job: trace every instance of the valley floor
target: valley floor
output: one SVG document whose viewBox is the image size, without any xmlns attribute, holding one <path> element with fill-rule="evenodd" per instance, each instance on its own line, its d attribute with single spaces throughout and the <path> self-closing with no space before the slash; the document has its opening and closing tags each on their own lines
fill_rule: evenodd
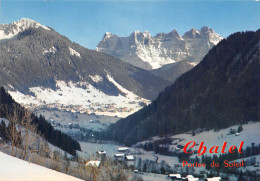
<svg viewBox="0 0 260 181">
<path fill-rule="evenodd" d="M 238 147 L 240 142 L 244 141 L 243 149 L 245 150 L 247 146 L 258 145 L 260 144 L 260 131 L 259 133 L 260 126 L 260 122 L 251 122 L 243 125 L 243 130 L 238 134 L 230 134 L 230 130 L 237 130 L 239 125 L 237 125 L 224 129 L 216 131 L 213 130 L 205 131 L 195 134 L 193 137 L 191 133 L 186 133 L 172 136 L 173 141 L 172 144 L 168 145 L 171 151 L 179 152 L 183 152 L 183 150 L 178 148 L 190 141 L 194 141 L 199 144 L 203 140 L 208 149 L 212 146 L 217 146 L 221 147 L 224 141 L 227 141 L 227 148 L 232 145 L 236 145 Z M 168 180 L 167 175 L 159 174 L 154 174 L 150 172 L 160 173 L 161 165 L 168 165 L 172 171 L 181 173 L 187 170 L 186 166 L 183 167 L 182 162 L 180 162 L 177 156 L 169 156 L 165 155 L 157 154 L 153 151 L 146 151 L 138 146 L 147 142 L 151 142 L 160 140 L 162 138 L 156 137 L 142 142 L 141 142 L 129 148 L 129 152 L 126 154 L 134 155 L 136 161 L 126 161 L 127 165 L 131 165 L 136 169 L 140 169 L 138 174 L 145 180 Z M 93 143 L 85 142 L 79 142 L 83 151 L 78 154 L 82 156 L 87 156 L 95 153 L 100 150 L 105 150 L 108 156 L 114 157 L 115 154 L 118 153 L 118 147 L 123 146 L 123 145 Z M 247 164 L 244 167 L 238 168 L 239 171 L 255 173 L 260 175 L 260 168 L 256 165 L 260 163 L 260 155 L 257 155 L 244 158 L 243 159 Z M 189 168 L 192 173 L 199 176 L 202 172 L 206 177 L 206 172 L 208 175 L 211 171 L 204 168 Z M 231 180 L 237 180 L 237 176 L 229 176 Z M 146 163 L 146 172 L 149 172 L 144 174 L 143 169 Z M 194 159 L 197 154 L 194 154 L 189 158 Z M 208 156 L 212 156 L 214 155 L 207 152 L 206 155 Z M 195 150 L 199 149 L 197 144 L 194 149 Z M 236 162 L 240 162 L 242 159 L 237 159 Z M 225 177 L 225 174 L 220 174 Z"/>
</svg>

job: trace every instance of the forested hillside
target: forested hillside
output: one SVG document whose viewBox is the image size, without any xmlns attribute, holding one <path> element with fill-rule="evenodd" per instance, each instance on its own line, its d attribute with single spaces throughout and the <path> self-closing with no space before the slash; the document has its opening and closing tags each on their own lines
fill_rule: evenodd
<svg viewBox="0 0 260 181">
<path fill-rule="evenodd" d="M 154 102 L 134 114 L 122 119 L 110 127 L 106 136 L 120 142 L 130 145 L 153 136 L 162 136 L 180 133 L 201 128 L 212 129 L 221 129 L 236 124 L 241 124 L 250 121 L 260 121 L 260 88 L 260 51 L 259 47 L 260 43 L 260 30 L 253 32 L 236 33 L 223 40 L 209 52 L 197 66 L 177 79 L 174 84 L 164 90 Z"/>
</svg>

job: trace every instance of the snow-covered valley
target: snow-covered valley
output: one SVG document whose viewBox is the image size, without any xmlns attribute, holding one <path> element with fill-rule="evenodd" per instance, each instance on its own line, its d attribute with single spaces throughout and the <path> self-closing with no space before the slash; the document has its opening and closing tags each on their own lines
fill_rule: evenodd
<svg viewBox="0 0 260 181">
<path fill-rule="evenodd" d="M 89 114 L 93 113 L 99 115 L 125 117 L 141 109 L 144 105 L 148 105 L 150 102 L 149 100 L 142 98 L 124 88 L 114 80 L 111 76 L 107 75 L 108 80 L 116 86 L 124 95 L 119 94 L 118 96 L 107 95 L 87 82 L 78 82 L 74 83 L 72 82 L 56 81 L 57 90 L 53 90 L 48 88 L 40 87 L 31 87 L 30 90 L 32 93 L 32 95 L 25 95 L 18 91 L 9 91 L 12 97 L 19 103 L 32 110 L 37 110 L 41 108 L 58 109 L 67 111 L 85 113 Z M 96 76 L 91 78 L 96 81 L 103 81 Z"/>
<path fill-rule="evenodd" d="M 141 175 L 144 180 L 156 180 L 157 178 L 160 180 L 169 180 L 169 178 L 163 174 L 159 175 L 153 174 L 151 172 L 161 173 L 161 168 L 164 167 L 167 171 L 167 167 L 171 172 L 186 173 L 187 169 L 188 169 L 190 174 L 197 175 L 205 175 L 210 173 L 210 170 L 208 170 L 204 167 L 197 167 L 189 168 L 187 166 L 183 166 L 183 162 L 179 160 L 177 155 L 184 151 L 179 147 L 183 147 L 187 142 L 192 141 L 199 143 L 203 141 L 205 146 L 209 149 L 212 146 L 218 146 L 221 148 L 225 140 L 227 143 L 227 147 L 226 152 L 231 145 L 235 145 L 238 147 L 241 141 L 244 141 L 243 150 L 245 151 L 247 147 L 251 147 L 253 143 L 255 146 L 260 144 L 259 136 L 260 122 L 252 122 L 243 125 L 243 130 L 238 134 L 230 134 L 230 130 L 237 130 L 239 125 L 234 126 L 216 131 L 212 130 L 207 131 L 203 131 L 193 136 L 189 133 L 180 134 L 168 137 L 174 140 L 169 146 L 169 151 L 173 154 L 178 154 L 172 156 L 145 150 L 139 145 L 149 143 L 154 143 L 159 140 L 164 138 L 154 137 L 151 139 L 144 141 L 130 147 L 127 155 L 134 155 L 135 159 L 134 161 L 126 161 L 127 164 L 132 166 L 140 172 L 144 172 L 144 166 L 147 173 L 142 173 Z M 80 142 L 82 148 L 82 152 L 79 152 L 80 155 L 85 156 L 89 156 L 98 151 L 102 150 L 106 151 L 106 155 L 113 157 L 118 153 L 118 148 L 124 146 L 112 143 L 100 142 L 93 143 L 87 142 Z M 248 171 L 253 172 L 260 173 L 260 168 L 253 165 L 260 163 L 260 155 L 256 155 L 234 160 L 237 162 L 241 162 L 242 159 L 247 164 L 243 167 L 238 168 L 238 170 L 242 170 L 244 173 Z M 193 163 L 197 154 L 193 154 L 186 161 Z M 237 180 L 237 176 L 229 175 L 229 180 Z M 212 157 L 214 154 L 207 152 L 204 154 Z M 227 178 L 227 175 L 220 173 L 221 177 Z M 193 150 L 198 150 L 198 145 L 196 145 Z M 198 157 L 202 163 L 202 157 L 198 155 Z M 167 146 L 162 144 L 158 146 Z M 218 156 L 220 154 L 215 154 Z"/>
<path fill-rule="evenodd" d="M 0 25 L 0 48 L 2 71 L 0 82 L 5 88 L 1 88 L 1 117 L 7 117 L 10 121 L 0 118 L 0 151 L 7 150 L 13 154 L 14 147 L 26 150 L 23 159 L 30 160 L 30 155 L 40 155 L 49 162 L 45 166 L 82 178 L 86 179 L 73 172 L 79 168 L 86 169 L 85 165 L 87 161 L 107 161 L 109 168 L 112 164 L 119 176 L 126 171 L 148 181 L 170 180 L 168 173 L 180 174 L 184 177 L 191 175 L 195 177 L 201 176 L 200 180 L 213 175 L 223 177 L 228 180 L 237 180 L 240 173 L 250 176 L 259 176 L 260 150 L 260 126 L 258 110 L 258 95 L 253 93 L 258 91 L 254 77 L 259 74 L 256 68 L 259 43 L 255 45 L 255 40 L 250 41 L 246 51 L 236 43 L 245 44 L 250 37 L 259 37 L 259 33 L 253 36 L 248 32 L 240 35 L 250 34 L 246 37 L 239 37 L 239 33 L 233 35 L 236 41 L 228 43 L 229 37 L 217 45 L 223 38 L 208 27 L 203 27 L 200 31 L 193 29 L 180 36 L 176 30 L 166 34 L 160 33 L 153 37 L 148 31 L 143 33 L 136 31 L 128 37 L 120 37 L 107 32 L 95 51 L 87 49 L 60 35 L 52 29 L 28 19 L 23 19 L 8 25 Z M 23 181 L 37 180 L 40 176 L 44 180 L 72 180 L 77 178 L 70 178 L 63 174 L 11 157 L 0 152 L 0 180 L 19 180 L 27 178 Z M 246 162 L 241 167 L 235 170 L 221 169 L 219 170 L 201 167 L 197 168 L 183 165 L 183 160 L 193 164 L 210 160 L 214 157 L 217 161 L 228 157 L 230 161 Z M 163 91 L 171 82 L 163 78 L 166 69 L 171 73 L 177 63 L 183 62 L 196 67 Z M 30 130 L 24 129 L 24 119 L 27 124 L 31 117 L 21 116 L 24 109 L 14 102 L 12 98 L 39 117 L 33 117 L 33 124 L 41 131 L 36 137 Z M 233 148 L 240 146 L 246 154 L 232 154 Z M 188 145 L 194 153 L 189 155 L 184 153 L 185 145 L 190 142 L 195 143 Z M 32 136 L 38 140 L 28 147 L 24 140 L 28 141 Z M 206 151 L 203 156 L 197 155 L 201 143 Z M 150 72 L 159 68 L 162 73 L 162 77 Z M 220 149 L 226 147 L 225 154 L 220 155 Z M 116 123 L 111 126 L 108 132 L 103 132 L 111 123 Z M 15 138 L 16 127 L 20 127 L 20 131 Z M 218 104 L 223 110 L 217 107 L 220 96 L 222 101 Z M 211 147 L 215 152 L 215 154 L 208 152 Z M 238 107 L 237 111 L 232 110 L 234 105 Z M 127 148 L 120 143 L 133 146 Z M 237 101 L 244 105 L 232 104 Z M 122 61 L 109 55 L 122 58 Z M 205 54 L 206 59 L 199 63 Z M 6 89 L 11 96 L 4 94 Z M 16 108 L 21 108 L 16 112 L 12 113 Z M 110 174 L 110 171 L 100 171 L 99 173 L 105 172 Z M 249 54 L 241 55 L 248 50 Z M 219 127 L 213 124 L 224 124 Z M 206 54 L 214 46 L 210 54 Z M 40 142 L 45 144 L 42 149 Z M 222 120 L 222 115 L 228 118 Z M 206 121 L 209 126 L 205 129 Z M 155 99 L 160 91 L 159 98 Z M 41 133 L 45 134 L 39 139 Z M 225 75 L 222 80 L 220 75 Z M 20 124 L 18 119 L 23 119 Z M 182 134 L 172 135 L 177 132 Z M 225 51 L 230 47 L 231 51 Z M 224 129 L 216 129 L 231 126 Z M 184 133 L 184 130 L 192 130 Z M 208 116 L 212 117 L 205 120 Z M 252 85 L 247 87 L 243 85 Z"/>
</svg>

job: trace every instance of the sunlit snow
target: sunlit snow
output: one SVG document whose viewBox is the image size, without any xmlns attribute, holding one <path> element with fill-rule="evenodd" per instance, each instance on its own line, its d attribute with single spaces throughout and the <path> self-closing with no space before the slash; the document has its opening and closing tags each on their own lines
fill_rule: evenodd
<svg viewBox="0 0 260 181">
<path fill-rule="evenodd" d="M 74 83 L 70 81 L 67 83 L 60 80 L 56 80 L 57 90 L 53 90 L 48 88 L 38 87 L 34 87 L 30 88 L 30 91 L 35 94 L 35 97 L 31 95 L 25 95 L 18 91 L 9 91 L 12 97 L 19 103 L 26 105 L 34 105 L 35 107 L 45 105 L 49 105 L 54 106 L 50 108 L 57 108 L 68 109 L 68 106 L 74 106 L 77 108 L 70 108 L 70 111 L 79 112 L 94 113 L 98 115 L 116 116 L 121 117 L 125 117 L 135 112 L 143 107 L 141 104 L 142 103 L 150 104 L 150 101 L 140 97 L 124 88 L 119 84 L 109 75 L 107 75 L 107 79 L 116 86 L 119 90 L 126 95 L 111 96 L 104 93 L 90 84 L 85 82 L 78 82 Z M 97 76 L 91 77 L 96 81 L 101 81 L 101 77 L 96 75 Z"/>
<path fill-rule="evenodd" d="M 66 181 L 81 181 L 81 179 L 76 178 L 56 171 L 25 161 L 19 159 L 8 155 L 4 153 L 0 152 L 0 180 L 3 181 L 55 181 L 61 181 L 59 180 Z"/>
<path fill-rule="evenodd" d="M 33 28 L 38 28 L 40 27 L 46 30 L 50 30 L 51 29 L 33 20 L 25 18 L 21 18 L 23 19 L 16 21 L 9 25 L 2 25 L 2 28 L 0 25 L 0 40 L 9 39 L 13 38 L 21 32 L 27 29 L 32 27 Z M 7 26 L 11 27 L 10 28 L 8 32 L 4 31 L 7 30 L 3 27 Z"/>
<path fill-rule="evenodd" d="M 69 46 L 70 53 L 73 57 L 73 55 L 80 57 L 81 57 L 80 53 L 70 47 Z"/>
</svg>

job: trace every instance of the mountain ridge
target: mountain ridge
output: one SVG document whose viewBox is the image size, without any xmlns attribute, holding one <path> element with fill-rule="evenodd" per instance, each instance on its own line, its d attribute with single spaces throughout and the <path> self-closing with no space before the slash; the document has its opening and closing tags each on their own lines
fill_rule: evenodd
<svg viewBox="0 0 260 181">
<path fill-rule="evenodd" d="M 52 30 L 49 27 L 42 25 L 39 23 L 33 20 L 26 18 L 22 18 L 21 20 L 15 21 L 9 24 L 0 24 L 0 42 L 4 40 L 14 38 L 21 32 L 25 31 L 26 29 L 33 28 L 40 28 L 40 27 L 46 30 Z"/>
<path fill-rule="evenodd" d="M 123 105 L 117 105 L 116 109 L 120 110 L 124 109 L 123 102 L 129 102 L 129 111 L 123 114 L 128 114 L 139 109 L 150 100 L 155 98 L 161 90 L 171 83 L 153 75 L 149 72 L 120 61 L 113 57 L 93 50 L 89 50 L 61 35 L 52 29 L 47 29 L 43 28 L 39 25 L 35 28 L 35 23 L 31 23 L 33 27 L 22 28 L 22 31 L 10 38 L 0 43 L 0 63 L 3 69 L 0 73 L 0 85 L 5 85 L 11 92 L 15 99 L 26 98 L 19 103 L 30 103 L 42 105 L 48 97 L 40 97 L 51 93 L 55 100 L 49 100 L 49 104 L 59 103 L 60 106 L 67 105 L 63 95 L 71 97 L 76 94 L 82 94 L 81 98 L 85 97 L 83 102 L 74 102 L 73 104 L 78 106 L 89 105 L 90 107 L 84 108 L 84 112 L 93 113 L 93 108 L 102 115 L 103 109 L 106 109 L 106 114 L 115 114 L 107 109 L 108 104 L 114 107 L 118 102 Z M 32 20 L 23 19 L 22 22 L 27 21 L 31 22 Z M 21 24 L 19 21 L 14 24 Z M 14 26 L 12 26 L 16 29 L 21 29 Z M 101 97 L 97 100 L 95 97 Z M 130 103 L 135 100 L 134 104 Z M 95 106 L 91 105 L 92 101 Z M 77 100 L 71 100 L 72 102 Z"/>
<path fill-rule="evenodd" d="M 99 43 L 96 48 L 97 51 L 103 52 L 109 54 L 118 58 L 135 66 L 148 70 L 160 68 L 164 65 L 177 62 L 191 57 L 193 62 L 198 63 L 208 51 L 210 49 L 223 39 L 219 34 L 215 33 L 213 29 L 206 27 L 202 27 L 200 31 L 193 29 L 187 32 L 182 36 L 175 29 L 168 33 L 159 33 L 153 36 L 147 31 L 143 32 L 135 31 L 127 37 L 121 37 L 111 33 L 107 32 L 104 34 L 103 38 Z"/>
</svg>

